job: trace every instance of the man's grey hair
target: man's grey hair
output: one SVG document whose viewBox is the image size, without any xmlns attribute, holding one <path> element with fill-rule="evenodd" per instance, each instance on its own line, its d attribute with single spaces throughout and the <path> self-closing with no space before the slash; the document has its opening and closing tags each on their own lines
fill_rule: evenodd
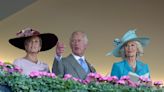
<svg viewBox="0 0 164 92">
<path fill-rule="evenodd" d="M 88 38 L 86 33 L 81 31 L 74 31 L 71 36 L 70 39 L 70 43 L 74 35 L 79 34 L 79 33 L 83 34 L 84 38 L 86 44 L 88 44 Z"/>
</svg>

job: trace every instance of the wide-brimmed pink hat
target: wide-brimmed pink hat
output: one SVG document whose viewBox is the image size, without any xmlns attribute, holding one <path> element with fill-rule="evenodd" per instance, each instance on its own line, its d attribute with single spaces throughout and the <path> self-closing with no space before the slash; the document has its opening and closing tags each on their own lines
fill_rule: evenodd
<svg viewBox="0 0 164 92">
<path fill-rule="evenodd" d="M 49 33 L 42 33 L 42 34 L 38 31 L 31 28 L 27 28 L 23 30 L 16 34 L 18 36 L 15 38 L 9 39 L 9 43 L 18 48 L 25 50 L 25 48 L 24 44 L 25 40 L 33 36 L 37 36 L 41 38 L 42 42 L 41 50 L 39 51 L 45 51 L 50 49 L 54 47 L 56 44 L 58 40 L 57 36 L 55 34 Z"/>
</svg>

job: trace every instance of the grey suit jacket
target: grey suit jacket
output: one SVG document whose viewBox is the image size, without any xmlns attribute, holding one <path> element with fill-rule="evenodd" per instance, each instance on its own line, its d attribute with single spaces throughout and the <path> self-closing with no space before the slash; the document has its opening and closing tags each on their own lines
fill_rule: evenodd
<svg viewBox="0 0 164 92">
<path fill-rule="evenodd" d="M 56 74 L 57 75 L 65 76 L 63 75 L 68 74 L 70 74 L 74 77 L 81 79 L 85 79 L 87 75 L 87 74 L 92 72 L 96 72 L 95 68 L 90 64 L 87 62 L 88 68 L 89 68 L 89 72 L 87 73 L 85 71 L 81 66 L 76 60 L 73 56 L 71 53 L 68 57 L 64 58 L 62 58 L 62 60 L 58 62 L 55 58 L 52 69 L 52 72 Z"/>
</svg>

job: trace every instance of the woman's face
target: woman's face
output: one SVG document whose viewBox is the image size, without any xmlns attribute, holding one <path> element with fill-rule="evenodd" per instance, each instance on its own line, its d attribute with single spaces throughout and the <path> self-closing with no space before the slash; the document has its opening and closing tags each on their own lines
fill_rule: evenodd
<svg viewBox="0 0 164 92">
<path fill-rule="evenodd" d="M 137 44 L 133 41 L 129 41 L 131 42 L 127 42 L 127 44 L 125 44 L 124 48 L 126 56 L 128 57 L 132 57 L 136 56 L 137 52 Z"/>
<path fill-rule="evenodd" d="M 32 53 L 36 53 L 40 51 L 41 47 L 40 38 L 38 36 L 32 37 L 26 40 L 28 41 L 25 43 L 25 47 L 26 51 Z"/>
</svg>

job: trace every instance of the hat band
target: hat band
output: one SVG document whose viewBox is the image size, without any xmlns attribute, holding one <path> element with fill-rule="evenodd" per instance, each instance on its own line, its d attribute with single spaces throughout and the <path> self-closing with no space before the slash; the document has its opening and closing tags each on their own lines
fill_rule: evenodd
<svg viewBox="0 0 164 92">
<path fill-rule="evenodd" d="M 16 35 L 19 37 L 24 37 L 33 36 L 40 35 L 40 32 L 37 31 L 32 29 L 27 29 L 29 30 L 23 30 L 17 33 Z"/>
</svg>

